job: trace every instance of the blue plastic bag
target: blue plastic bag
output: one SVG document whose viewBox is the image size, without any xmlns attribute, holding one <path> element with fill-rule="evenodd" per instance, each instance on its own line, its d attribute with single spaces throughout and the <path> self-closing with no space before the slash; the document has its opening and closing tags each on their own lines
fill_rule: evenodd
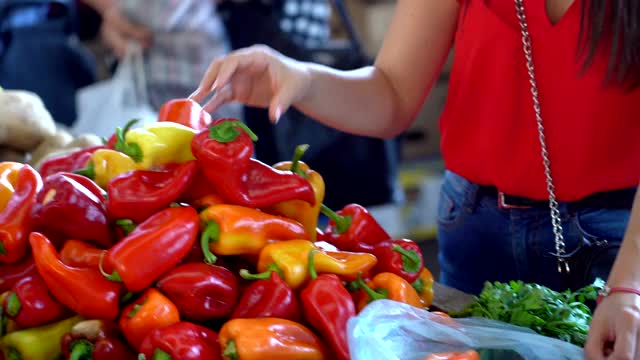
<svg viewBox="0 0 640 360">
<path fill-rule="evenodd" d="M 540 335 L 529 329 L 482 318 L 473 318 L 457 319 L 447 318 L 401 303 L 389 300 L 377 300 L 368 305 L 358 316 L 348 320 L 348 338 L 352 360 L 422 360 L 427 354 L 478 349 L 484 359 L 505 360 L 509 359 L 540 360 L 554 359 L 559 360 L 584 360 L 583 349 L 567 342 Z"/>
</svg>

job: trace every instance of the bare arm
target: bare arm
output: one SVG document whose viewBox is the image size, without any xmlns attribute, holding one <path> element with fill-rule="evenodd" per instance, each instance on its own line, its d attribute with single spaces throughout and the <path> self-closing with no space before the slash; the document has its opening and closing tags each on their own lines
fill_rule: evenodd
<svg viewBox="0 0 640 360">
<path fill-rule="evenodd" d="M 611 286 L 622 286 L 640 289 L 640 187 L 634 202 L 634 208 L 632 211 L 627 231 L 618 256 L 609 277 L 608 282 Z"/>
<path fill-rule="evenodd" d="M 403 131 L 410 125 L 441 70 L 442 66 L 450 51 L 457 22 L 459 6 L 456 0 L 399 0 L 394 16 L 383 45 L 374 66 L 351 71 L 340 71 L 316 64 L 304 63 L 285 57 L 263 46 L 259 46 L 238 50 L 227 56 L 213 61 L 195 92 L 190 97 L 201 102 L 210 92 L 214 92 L 212 99 L 204 106 L 211 112 L 226 102 L 237 101 L 250 106 L 269 107 L 271 119 L 276 122 L 280 114 L 292 105 L 329 126 L 355 134 L 377 137 L 391 137 Z"/>
<path fill-rule="evenodd" d="M 409 127 L 437 78 L 450 51 L 457 22 L 459 6 L 455 0 L 400 0 L 382 47 L 374 66 L 348 72 L 338 71 L 316 65 L 310 67 L 312 80 L 308 94 L 295 105 L 308 114 L 326 124 L 344 131 L 364 135 L 380 137 L 394 136 Z"/>
</svg>

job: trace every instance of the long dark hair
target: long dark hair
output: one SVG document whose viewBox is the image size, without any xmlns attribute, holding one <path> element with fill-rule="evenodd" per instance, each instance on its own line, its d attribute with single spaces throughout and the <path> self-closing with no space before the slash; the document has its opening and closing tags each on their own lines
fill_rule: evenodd
<svg viewBox="0 0 640 360">
<path fill-rule="evenodd" d="M 640 0 L 583 0 L 582 5 L 580 40 L 580 49 L 585 56 L 585 67 L 590 66 L 599 51 L 609 51 L 609 59 L 607 80 L 615 83 L 636 87 L 640 84 Z"/>
</svg>

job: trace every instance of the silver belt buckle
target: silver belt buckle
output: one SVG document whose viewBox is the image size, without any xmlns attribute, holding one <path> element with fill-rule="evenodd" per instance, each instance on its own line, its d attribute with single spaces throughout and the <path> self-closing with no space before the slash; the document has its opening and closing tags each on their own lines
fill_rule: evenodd
<svg viewBox="0 0 640 360">
<path fill-rule="evenodd" d="M 498 207 L 501 209 L 527 209 L 531 207 L 527 206 L 521 206 L 508 204 L 506 201 L 504 193 L 499 191 L 498 194 L 497 201 L 498 199 Z"/>
</svg>

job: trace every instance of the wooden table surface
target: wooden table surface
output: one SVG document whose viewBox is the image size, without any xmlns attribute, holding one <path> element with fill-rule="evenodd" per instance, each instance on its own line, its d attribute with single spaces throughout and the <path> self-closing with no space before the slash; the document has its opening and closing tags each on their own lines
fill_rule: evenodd
<svg viewBox="0 0 640 360">
<path fill-rule="evenodd" d="M 473 296 L 460 291 L 435 282 L 433 286 L 434 294 L 433 307 L 439 310 L 447 313 L 452 312 L 457 312 L 463 310 L 467 305 L 473 301 Z"/>
</svg>

